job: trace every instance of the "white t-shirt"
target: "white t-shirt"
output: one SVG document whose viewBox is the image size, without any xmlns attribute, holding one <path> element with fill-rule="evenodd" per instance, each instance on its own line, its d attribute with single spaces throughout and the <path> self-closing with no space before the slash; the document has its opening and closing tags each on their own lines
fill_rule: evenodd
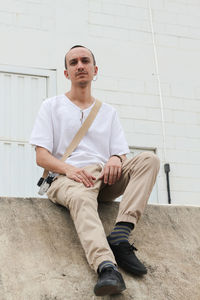
<svg viewBox="0 0 200 300">
<path fill-rule="evenodd" d="M 87 117 L 93 105 L 86 109 L 81 109 L 70 100 L 64 95 L 65 94 L 44 100 L 41 106 L 37 117 L 34 126 L 31 136 L 30 141 L 32 145 L 44 147 L 54 156 L 59 159 L 62 157 L 73 138 L 78 131 L 84 121 Z M 67 163 L 77 167 L 85 167 L 83 166 L 99 163 L 106 163 L 111 155 L 116 154 L 120 155 L 129 153 L 129 149 L 120 123 L 115 109 L 111 106 L 105 103 L 103 103 L 96 117 L 88 131 L 81 141 L 77 148 L 73 152 L 70 157 L 66 160 Z"/>
</svg>

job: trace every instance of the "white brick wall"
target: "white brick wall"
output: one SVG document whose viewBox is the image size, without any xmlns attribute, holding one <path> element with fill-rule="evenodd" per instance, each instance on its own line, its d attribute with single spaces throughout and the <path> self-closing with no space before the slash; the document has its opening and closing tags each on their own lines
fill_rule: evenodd
<svg viewBox="0 0 200 300">
<path fill-rule="evenodd" d="M 117 109 L 122 122 L 129 145 L 140 148 L 157 148 L 157 152 L 161 160 L 161 168 L 158 180 L 159 203 L 167 203 L 166 181 L 163 165 L 167 161 L 171 166 L 170 178 L 172 203 L 200 205 L 200 191 L 199 187 L 200 173 L 200 62 L 200 0 L 150 0 L 151 5 L 159 71 L 157 75 L 155 62 L 152 33 L 150 19 L 149 0 L 57 0 L 2 0 L 0 6 L 0 31 L 1 41 L 0 64 L 4 64 L 53 69 L 57 69 L 58 76 L 57 81 L 58 93 L 62 93 L 69 85 L 63 75 L 63 57 L 67 50 L 74 44 L 84 44 L 93 50 L 99 67 L 99 78 L 94 84 L 94 96 L 112 104 Z M 164 109 L 164 127 L 163 129 L 158 81 L 160 77 Z M 165 135 L 166 149 L 164 149 L 163 131 Z M 166 152 L 166 161 L 164 156 Z"/>
</svg>

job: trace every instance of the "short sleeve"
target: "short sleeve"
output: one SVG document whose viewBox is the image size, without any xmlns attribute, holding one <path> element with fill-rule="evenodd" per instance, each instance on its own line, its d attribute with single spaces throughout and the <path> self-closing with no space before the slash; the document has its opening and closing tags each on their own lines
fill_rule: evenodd
<svg viewBox="0 0 200 300">
<path fill-rule="evenodd" d="M 126 154 L 130 152 L 129 149 L 124 133 L 124 132 L 120 123 L 120 121 L 116 111 L 113 118 L 111 131 L 110 146 L 110 156 L 115 154 L 120 155 Z"/>
<path fill-rule="evenodd" d="M 49 102 L 47 98 L 42 104 L 39 111 L 34 124 L 29 143 L 36 146 L 40 146 L 45 148 L 50 152 L 52 153 L 53 149 L 53 129 L 51 111 L 51 105 L 50 100 Z"/>
</svg>

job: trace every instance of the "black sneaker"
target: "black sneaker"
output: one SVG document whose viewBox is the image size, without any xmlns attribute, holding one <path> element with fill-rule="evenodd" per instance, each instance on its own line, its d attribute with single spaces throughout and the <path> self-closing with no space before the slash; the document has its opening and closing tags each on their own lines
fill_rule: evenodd
<svg viewBox="0 0 200 300">
<path fill-rule="evenodd" d="M 104 267 L 98 276 L 98 280 L 94 288 L 94 292 L 96 296 L 101 296 L 117 294 L 121 293 L 122 291 L 126 289 L 126 287 L 123 279 L 121 274 L 115 269 L 112 267 Z"/>
<path fill-rule="evenodd" d="M 134 246 L 129 244 L 129 242 L 121 242 L 121 243 L 117 245 L 113 245 L 109 243 L 109 239 L 108 237 L 108 242 L 112 251 L 115 257 L 117 263 L 120 267 L 126 271 L 139 276 L 143 275 L 147 273 L 147 269 L 146 268 L 139 260 L 136 256 L 134 251 L 138 251 L 137 250 Z"/>
</svg>

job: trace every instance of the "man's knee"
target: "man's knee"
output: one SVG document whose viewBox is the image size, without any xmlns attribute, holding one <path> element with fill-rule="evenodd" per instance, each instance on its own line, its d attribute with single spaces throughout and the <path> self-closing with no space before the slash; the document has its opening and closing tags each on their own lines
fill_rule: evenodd
<svg viewBox="0 0 200 300">
<path fill-rule="evenodd" d="M 161 168 L 160 167 L 160 161 L 157 155 L 151 152 L 146 151 L 139 154 L 141 160 L 142 160 L 149 165 L 157 169 Z"/>
</svg>

